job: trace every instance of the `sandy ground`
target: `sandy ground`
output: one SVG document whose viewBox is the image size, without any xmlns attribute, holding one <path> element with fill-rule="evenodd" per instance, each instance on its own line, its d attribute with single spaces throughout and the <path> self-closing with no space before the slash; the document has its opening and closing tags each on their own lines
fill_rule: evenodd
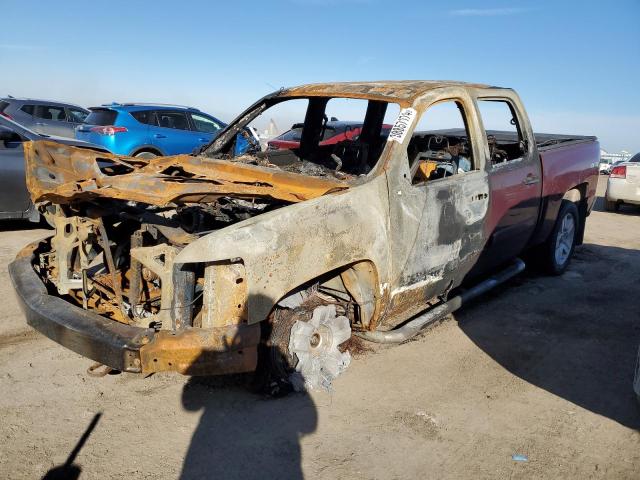
<svg viewBox="0 0 640 480">
<path fill-rule="evenodd" d="M 457 313 L 416 340 L 399 346 L 378 348 L 355 359 L 348 371 L 335 382 L 333 393 L 298 394 L 273 401 L 247 392 L 242 378 L 206 380 L 159 374 L 146 379 L 131 375 L 112 375 L 97 380 L 84 372 L 91 362 L 30 331 L 25 325 L 9 285 L 6 267 L 21 245 L 47 232 L 12 222 L 0 232 L 0 293 L 3 303 L 0 328 L 0 478 L 39 478 L 54 466 L 62 464 L 96 413 L 103 414 L 77 459 L 83 479 L 126 478 L 354 478 L 377 479 L 418 478 L 640 478 L 640 411 L 632 393 L 633 368 L 640 337 L 640 209 L 626 209 L 618 214 L 596 211 L 589 218 L 585 242 L 565 276 L 550 279 L 530 272 Z M 527 462 L 513 461 L 513 454 L 527 455 Z"/>
</svg>

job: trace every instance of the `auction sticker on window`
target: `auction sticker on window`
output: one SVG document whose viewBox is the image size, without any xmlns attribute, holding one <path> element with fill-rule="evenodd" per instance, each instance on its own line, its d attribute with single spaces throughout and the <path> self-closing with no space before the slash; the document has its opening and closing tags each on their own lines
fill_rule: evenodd
<svg viewBox="0 0 640 480">
<path fill-rule="evenodd" d="M 398 118 L 393 126 L 390 131 L 388 137 L 388 141 L 396 141 L 402 144 L 410 128 L 416 117 L 417 113 L 415 109 L 411 108 L 405 108 L 400 111 Z"/>
</svg>

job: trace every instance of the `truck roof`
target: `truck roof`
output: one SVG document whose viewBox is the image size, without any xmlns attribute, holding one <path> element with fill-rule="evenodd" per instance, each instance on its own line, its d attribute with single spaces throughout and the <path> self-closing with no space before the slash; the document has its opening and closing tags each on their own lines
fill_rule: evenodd
<svg viewBox="0 0 640 480">
<path fill-rule="evenodd" d="M 398 81 L 389 81 L 345 82 L 310 84 L 285 89 L 279 92 L 279 96 L 336 96 L 341 97 L 375 99 L 388 102 L 403 104 L 409 104 L 419 97 L 431 90 L 445 87 L 458 86 L 466 88 L 500 88 L 489 85 L 456 81 L 416 80 L 406 80 Z"/>
</svg>

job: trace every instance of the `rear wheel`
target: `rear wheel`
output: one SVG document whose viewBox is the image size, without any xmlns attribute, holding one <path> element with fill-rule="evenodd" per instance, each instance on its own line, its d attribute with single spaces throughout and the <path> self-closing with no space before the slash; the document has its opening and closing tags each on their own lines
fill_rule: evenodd
<svg viewBox="0 0 640 480">
<path fill-rule="evenodd" d="M 147 159 L 151 159 L 155 158 L 160 155 L 156 153 L 151 151 L 142 151 L 137 153 L 133 156 L 136 158 Z"/>
<path fill-rule="evenodd" d="M 619 211 L 620 206 L 618 202 L 609 200 L 605 197 L 605 210 L 608 211 L 615 212 Z"/>
<path fill-rule="evenodd" d="M 563 200 L 555 225 L 547 241 L 544 245 L 542 251 L 542 259 L 546 270 L 553 275 L 560 275 L 567 269 L 574 251 L 576 236 L 579 225 L 579 213 L 575 204 L 567 200 Z"/>
</svg>

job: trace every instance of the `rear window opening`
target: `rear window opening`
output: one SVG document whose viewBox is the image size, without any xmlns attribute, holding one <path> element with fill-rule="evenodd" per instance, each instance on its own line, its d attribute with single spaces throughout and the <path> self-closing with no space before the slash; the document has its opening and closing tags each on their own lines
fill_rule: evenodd
<svg viewBox="0 0 640 480">
<path fill-rule="evenodd" d="M 102 126 L 114 125 L 116 121 L 118 113 L 116 111 L 109 109 L 97 108 L 93 108 L 89 114 L 84 121 L 85 124 L 93 125 Z"/>
<path fill-rule="evenodd" d="M 272 99 L 270 104 L 257 106 L 253 112 L 245 116 L 246 120 L 235 125 L 219 140 L 223 143 L 219 148 L 216 141 L 206 155 L 216 158 L 223 158 L 275 168 L 311 176 L 326 176 L 346 180 L 367 174 L 373 170 L 385 146 L 391 126 L 395 121 L 400 109 L 398 105 L 380 101 L 344 98 L 311 97 L 307 98 L 282 98 Z"/>
</svg>

